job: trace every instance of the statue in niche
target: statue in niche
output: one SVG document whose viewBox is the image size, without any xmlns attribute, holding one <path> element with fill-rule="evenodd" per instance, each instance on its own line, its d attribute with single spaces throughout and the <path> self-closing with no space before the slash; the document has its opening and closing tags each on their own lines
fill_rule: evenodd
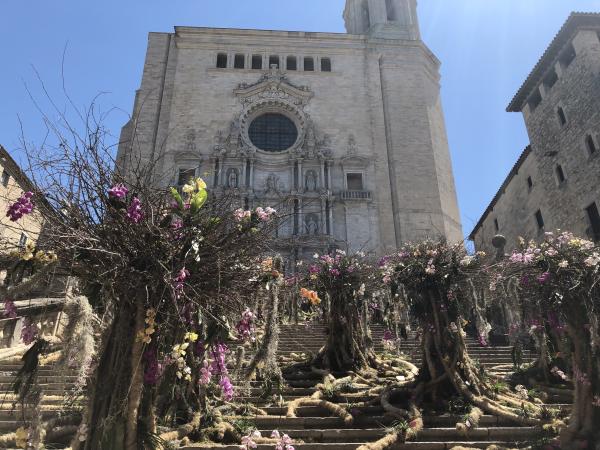
<svg viewBox="0 0 600 450">
<path fill-rule="evenodd" d="M 314 153 L 316 145 L 316 139 L 313 125 L 311 124 L 308 128 L 307 130 L 305 142 L 306 147 L 308 154 L 308 156 L 312 158 L 314 155 Z"/>
<path fill-rule="evenodd" d="M 357 154 L 357 144 L 355 138 L 353 134 L 351 134 L 348 139 L 348 147 L 347 151 L 348 155 L 353 156 Z"/>
<path fill-rule="evenodd" d="M 317 176 L 315 172 L 316 171 L 310 170 L 306 172 L 305 179 L 305 187 L 306 191 L 311 192 L 315 192 L 317 189 Z"/>
<path fill-rule="evenodd" d="M 266 193 L 270 193 L 271 192 L 275 193 L 279 193 L 279 178 L 278 176 L 274 174 L 270 174 L 267 179 L 266 182 Z"/>
<path fill-rule="evenodd" d="M 240 138 L 240 125 L 238 117 L 231 122 L 230 127 L 230 133 L 229 137 L 230 139 L 230 143 L 233 148 L 237 148 L 239 146 Z"/>
<path fill-rule="evenodd" d="M 309 235 L 318 235 L 318 219 L 316 215 L 317 214 L 311 213 L 306 216 L 305 222 L 306 234 Z"/>
<path fill-rule="evenodd" d="M 196 139 L 196 135 L 195 130 L 191 129 L 186 133 L 185 139 L 186 141 L 186 150 L 192 153 L 196 152 L 196 145 L 195 141 Z"/>
<path fill-rule="evenodd" d="M 227 173 L 227 187 L 232 188 L 238 188 L 239 186 L 239 174 L 237 169 L 235 168 L 230 168 Z"/>
</svg>

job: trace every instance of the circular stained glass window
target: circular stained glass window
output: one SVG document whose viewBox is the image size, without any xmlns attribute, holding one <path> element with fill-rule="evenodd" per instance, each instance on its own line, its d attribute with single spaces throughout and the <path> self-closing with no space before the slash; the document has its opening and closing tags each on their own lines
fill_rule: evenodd
<svg viewBox="0 0 600 450">
<path fill-rule="evenodd" d="M 266 113 L 253 120 L 248 130 L 248 134 L 251 142 L 258 148 L 265 151 L 272 152 L 284 151 L 293 146 L 298 137 L 298 131 L 293 121 L 284 115 L 276 113 Z"/>
</svg>

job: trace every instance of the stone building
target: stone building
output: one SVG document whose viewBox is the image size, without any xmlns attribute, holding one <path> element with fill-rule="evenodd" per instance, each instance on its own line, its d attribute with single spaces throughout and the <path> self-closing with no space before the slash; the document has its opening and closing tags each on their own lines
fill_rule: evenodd
<svg viewBox="0 0 600 450">
<path fill-rule="evenodd" d="M 300 258 L 331 248 L 388 252 L 406 241 L 443 236 L 454 242 L 463 239 L 440 97 L 439 61 L 420 39 L 415 0 L 347 0 L 344 16 L 348 34 L 287 31 L 176 27 L 174 33 L 150 33 L 141 86 L 136 96 L 132 120 L 123 128 L 118 162 L 127 171 L 140 162 L 157 161 L 153 174 L 156 185 L 181 185 L 192 175 L 204 176 L 213 192 L 234 192 L 243 207 L 272 206 L 284 214 L 277 236 L 284 252 Z"/>
<path fill-rule="evenodd" d="M 494 235 L 501 234 L 507 238 L 507 249 L 513 248 L 521 236 L 527 239 L 541 239 L 545 231 L 568 230 L 578 235 L 600 241 L 600 14 L 572 13 L 507 108 L 508 112 L 522 112 L 531 144 L 527 147 L 470 235 L 478 250 L 493 250 L 491 242 Z"/>
<path fill-rule="evenodd" d="M 0 252 L 12 251 L 18 248 L 23 248 L 29 241 L 34 243 L 38 240 L 44 224 L 44 219 L 40 213 L 36 210 L 31 214 L 25 216 L 17 222 L 11 222 L 6 215 L 9 205 L 13 204 L 24 192 L 32 190 L 32 183 L 16 162 L 4 148 L 0 145 Z"/>
</svg>

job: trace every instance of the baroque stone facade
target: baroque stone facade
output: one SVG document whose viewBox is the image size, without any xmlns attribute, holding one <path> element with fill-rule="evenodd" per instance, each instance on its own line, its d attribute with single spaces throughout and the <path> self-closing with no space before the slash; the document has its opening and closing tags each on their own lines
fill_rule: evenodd
<svg viewBox="0 0 600 450">
<path fill-rule="evenodd" d="M 332 248 L 371 251 L 379 254 L 391 251 L 406 241 L 442 236 L 456 242 L 463 238 L 440 98 L 439 62 L 419 38 L 415 0 L 348 0 L 344 14 L 349 34 L 176 27 L 174 33 L 150 33 L 141 87 L 137 93 L 132 120 L 123 128 L 118 163 L 126 170 L 141 161 L 160 160 L 153 176 L 157 185 L 182 184 L 190 174 L 203 176 L 214 192 L 234 191 L 243 207 L 273 206 L 285 214 L 277 234 L 283 249 L 299 258 Z"/>
<path fill-rule="evenodd" d="M 600 14 L 573 13 L 559 32 L 508 107 L 509 112 L 522 112 L 528 132 L 531 144 L 523 153 L 470 236 L 478 250 L 493 251 L 491 240 L 495 234 L 503 234 L 507 240 L 507 250 L 514 248 L 519 238 L 540 239 L 545 231 L 566 230 L 591 239 L 600 240 L 600 142 Z"/>
</svg>

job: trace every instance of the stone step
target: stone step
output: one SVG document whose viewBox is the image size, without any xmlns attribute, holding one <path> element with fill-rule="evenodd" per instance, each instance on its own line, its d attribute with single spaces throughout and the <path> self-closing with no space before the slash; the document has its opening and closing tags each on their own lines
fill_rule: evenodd
<svg viewBox="0 0 600 450">
<path fill-rule="evenodd" d="M 534 440 L 540 436 L 540 429 L 533 427 L 497 427 L 491 428 L 481 427 L 472 430 L 465 436 L 454 428 L 424 428 L 418 435 L 417 440 L 422 442 L 448 440 L 482 441 L 489 440 L 501 440 L 521 442 Z M 378 428 L 321 429 L 289 430 L 285 432 L 294 440 L 326 442 L 364 442 L 375 441 L 386 435 L 388 431 L 384 428 Z M 271 436 L 272 429 L 260 430 L 263 436 Z"/>
<path fill-rule="evenodd" d="M 409 442 L 402 444 L 395 444 L 387 448 L 390 450 L 449 450 L 455 447 L 464 447 L 485 449 L 493 445 L 500 447 L 511 447 L 516 443 L 503 441 L 476 441 L 456 440 L 458 441 L 434 442 Z M 356 450 L 362 443 L 342 442 L 335 443 L 316 443 L 294 444 L 294 447 L 298 450 Z M 197 450 L 201 449 L 208 450 L 239 450 L 239 445 L 229 445 L 225 446 L 212 444 L 194 444 L 180 448 L 180 450 Z M 273 450 L 273 444 L 262 444 L 257 446 L 256 450 Z"/>
</svg>

